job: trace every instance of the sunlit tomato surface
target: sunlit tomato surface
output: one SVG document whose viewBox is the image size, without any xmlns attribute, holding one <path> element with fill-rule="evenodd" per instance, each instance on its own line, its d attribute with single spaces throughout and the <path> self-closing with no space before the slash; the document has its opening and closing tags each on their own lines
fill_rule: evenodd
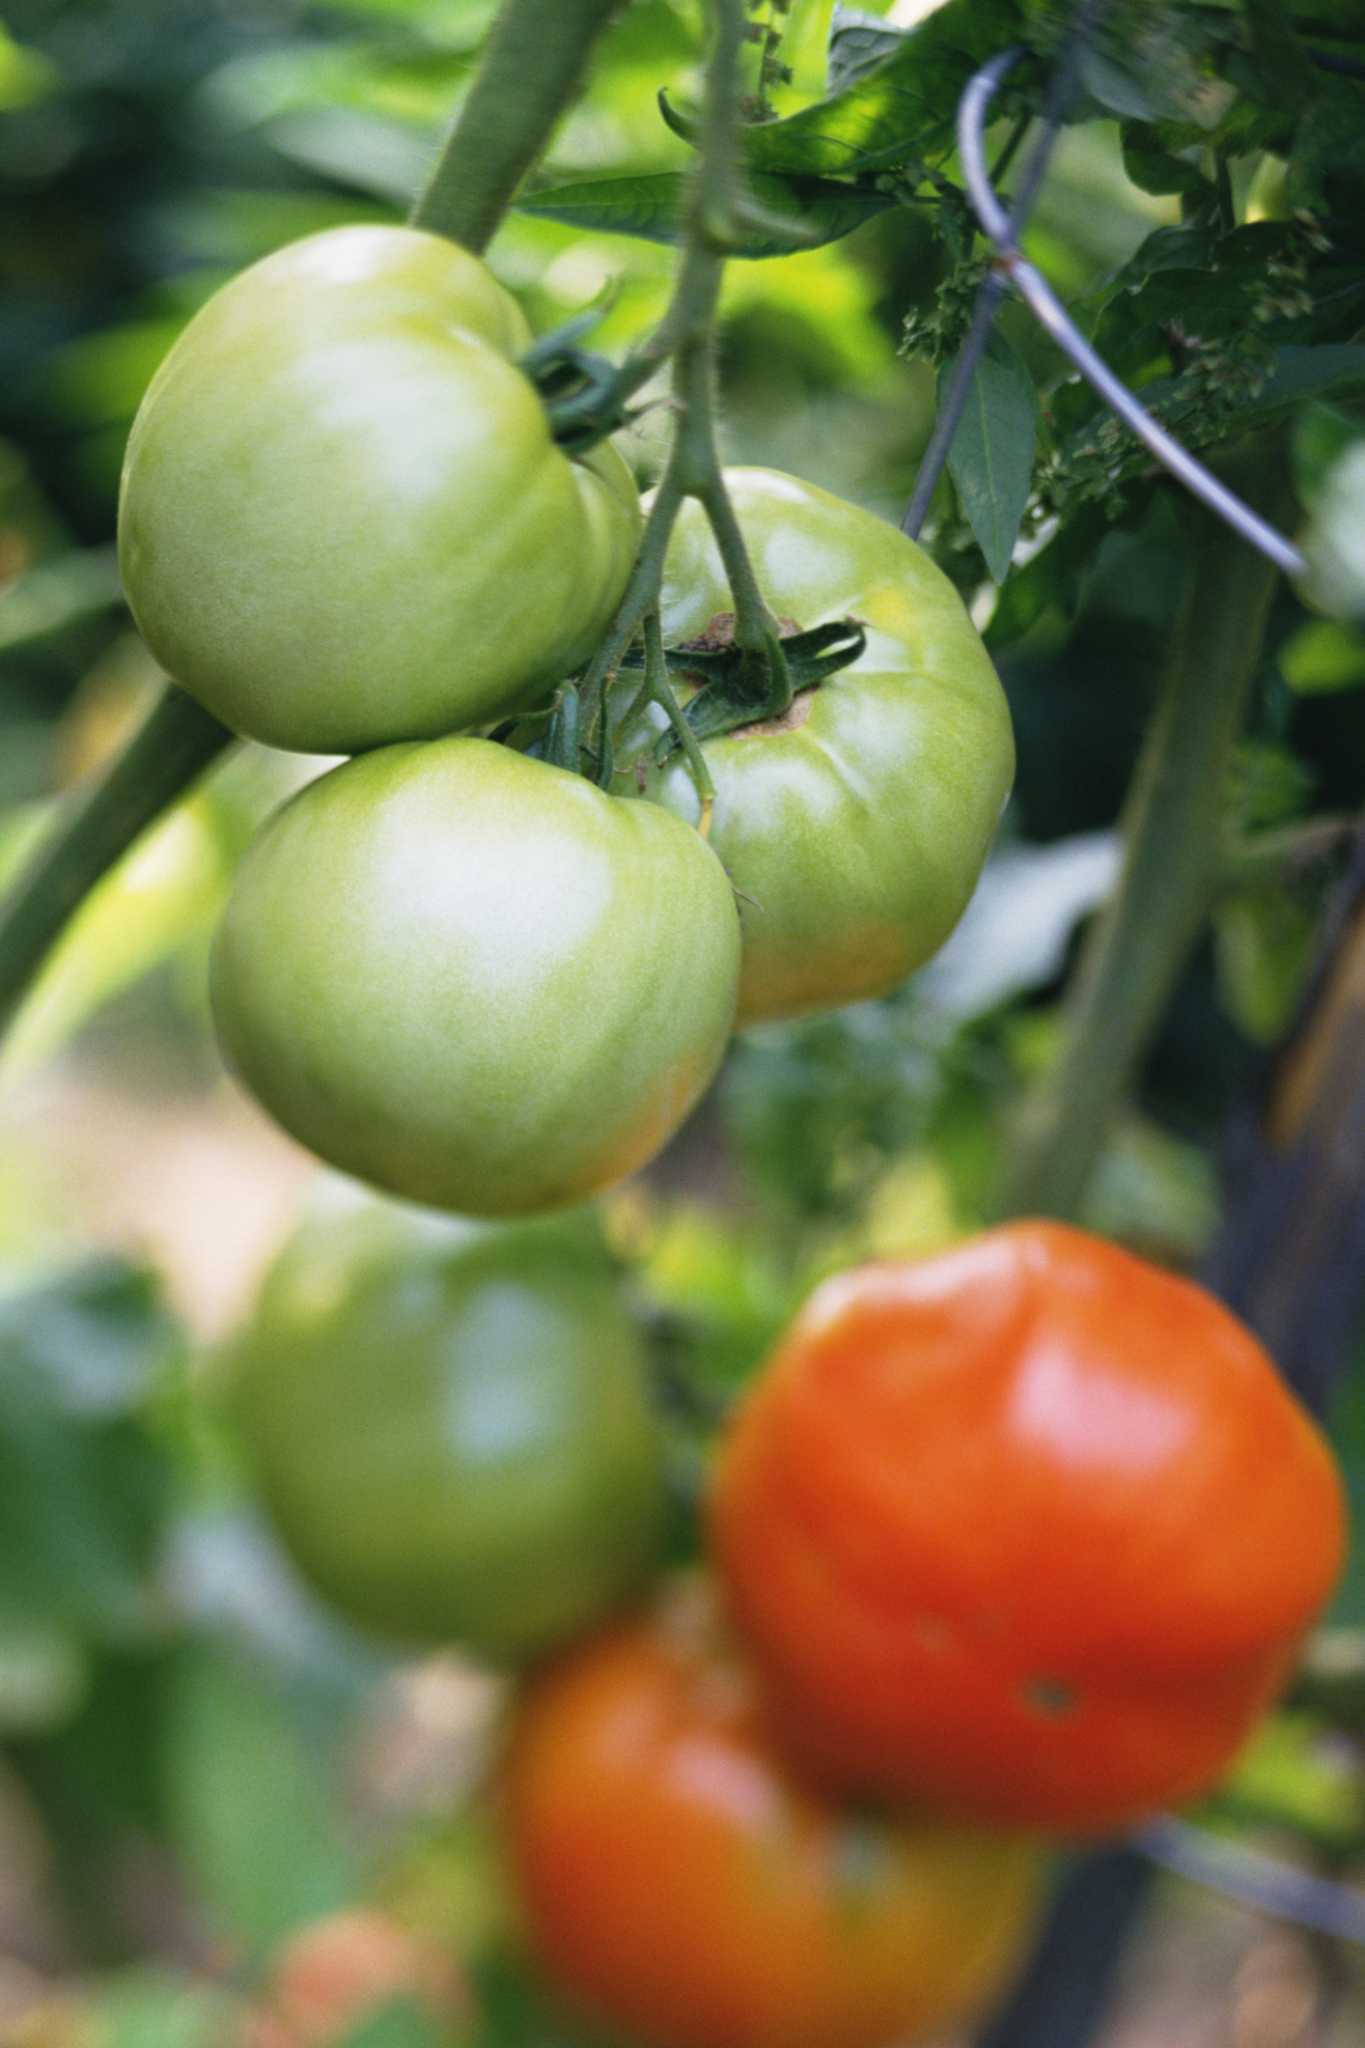
<svg viewBox="0 0 1365 2048">
<path fill-rule="evenodd" d="M 531 1938 L 550 1979 L 586 2011 L 652 2048 L 902 2048 L 990 2003 L 1003 1989 L 1031 1925 L 1041 1856 L 1023 1837 L 995 1838 L 929 1821 L 898 1826 L 834 1807 L 796 1781 L 766 1742 L 748 1675 L 716 1633 L 704 1596 L 688 1587 L 636 1622 L 589 1642 L 536 1681 L 514 1724 L 501 1782 L 503 1820 Z"/>
<path fill-rule="evenodd" d="M 1033 1221 L 1002 1228 L 921 1264 L 867 1266 L 826 1283 L 803 1310 L 746 1399 L 721 1455 L 710 1511 L 711 1540 L 735 1612 L 756 1649 L 784 1735 L 829 1783 L 931 1802 L 944 1812 L 1071 1831 L 1108 1828 L 1207 1788 L 1284 1682 L 1299 1639 L 1327 1598 L 1342 1563 L 1343 1515 L 1340 1481 L 1325 1442 L 1244 1326 L 1203 1290 L 1071 1228 Z"/>
<path fill-rule="evenodd" d="M 586 660 L 625 587 L 641 525 L 637 493 L 626 466 L 608 443 L 574 461 L 555 446 L 538 393 L 516 365 L 531 339 L 520 310 L 478 259 L 439 236 L 399 226 L 348 226 L 309 237 L 256 264 L 210 299 L 173 348 L 148 390 L 129 440 L 121 493 L 119 543 L 123 579 L 139 627 L 167 672 L 228 725 L 247 736 L 303 751 L 342 752 L 478 725 L 537 695 Z"/>
<path fill-rule="evenodd" d="M 230 1406 L 263 1504 L 300 1572 L 324 1598 L 367 1630 L 404 1643 L 456 1644 L 490 1663 L 517 1663 L 564 1642 L 636 1592 L 656 1564 L 666 1513 L 663 1446 L 650 1400 L 645 1348 L 621 1301 L 602 1246 L 576 1219 L 485 1229 L 403 1214 L 376 1201 L 350 1217 L 312 1222 L 285 1248 L 228 1357 Z"/>
<path fill-rule="evenodd" d="M 582 778 L 480 739 L 389 747 L 353 760 L 306 787 L 262 830 L 243 863 L 214 948 L 211 995 L 227 1058 L 282 1127 L 333 1165 L 410 1200 L 480 1216 L 526 1214 L 579 1201 L 646 1163 L 681 1123 L 717 1069 L 733 1022 L 740 936 L 732 891 L 720 864 L 696 832 L 658 807 L 613 799 Z"/>
<path fill-rule="evenodd" d="M 854 664 L 797 697 L 785 718 L 739 729 L 704 746 L 717 795 L 710 839 L 738 890 L 744 946 L 740 1022 L 791 1016 L 886 993 L 929 957 L 955 927 L 974 888 L 1013 778 L 1014 748 L 1008 708 L 991 662 L 953 586 L 925 553 L 892 525 L 795 477 L 764 469 L 735 469 L 726 478 L 764 596 L 784 631 L 852 617 L 866 626 L 867 648 Z M 699 504 L 682 509 L 667 558 L 662 604 L 664 634 L 671 646 L 716 636 L 715 621 L 734 607 L 714 539 Z M 654 708 L 623 734 L 617 753 L 618 789 L 644 789 L 690 821 L 698 816 L 698 796 L 683 755 L 676 753 L 660 776 L 651 759 L 664 716 Z"/>
</svg>

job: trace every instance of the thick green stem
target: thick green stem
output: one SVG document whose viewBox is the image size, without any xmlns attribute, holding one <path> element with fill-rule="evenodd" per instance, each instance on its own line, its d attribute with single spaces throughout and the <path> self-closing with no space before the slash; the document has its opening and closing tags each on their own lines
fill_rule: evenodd
<svg viewBox="0 0 1365 2048">
<path fill-rule="evenodd" d="M 1062 1053 L 1024 1114 L 1001 1205 L 1005 1213 L 1075 1217 L 1119 1109 L 1191 952 L 1217 882 L 1224 849 L 1223 818 L 1227 774 L 1259 656 L 1277 572 L 1209 512 L 1190 504 L 1191 558 L 1186 592 L 1158 704 L 1129 796 L 1124 821 L 1125 858 L 1117 892 L 1091 933 L 1066 1003 Z"/>
<path fill-rule="evenodd" d="M 580 83 L 595 40 L 623 4 L 623 0 L 504 0 L 490 37 L 481 68 L 411 217 L 414 224 L 447 235 L 477 253 L 485 249 L 524 175 L 533 164 Z"/>
<path fill-rule="evenodd" d="M 123 750 L 87 791 L 77 794 L 55 837 L 39 850 L 0 912 L 0 1031 L 6 1027 L 30 981 L 74 909 L 150 823 L 232 744 L 232 735 L 217 720 L 172 685 L 167 687 Z"/>
</svg>

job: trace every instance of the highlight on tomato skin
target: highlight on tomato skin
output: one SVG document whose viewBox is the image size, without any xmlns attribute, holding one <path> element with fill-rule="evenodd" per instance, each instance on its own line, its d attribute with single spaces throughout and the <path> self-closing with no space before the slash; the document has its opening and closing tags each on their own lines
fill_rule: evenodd
<svg viewBox="0 0 1365 2048">
<path fill-rule="evenodd" d="M 743 1403 L 721 1448 L 709 1509 L 709 1543 L 735 1619 L 752 1645 L 782 1737 L 824 1782 L 850 1793 L 907 1799 L 978 1821 L 1083 1834 L 1113 1829 L 1210 1788 L 1285 1683 L 1304 1634 L 1329 1598 L 1343 1562 L 1343 1486 L 1327 1443 L 1252 1335 L 1206 1291 L 1090 1235 L 1052 1222 L 1003 1226 L 928 1261 L 860 1267 L 825 1284 L 800 1313 Z"/>
<path fill-rule="evenodd" d="M 750 1671 L 718 1624 L 712 1593 L 695 1579 L 670 1586 L 652 1609 L 580 1645 L 532 1682 L 512 1723 L 499 1777 L 499 1809 L 506 1849 L 531 1946 L 552 1985 L 585 2014 L 652 2048 L 909 2048 L 944 2026 L 979 2015 L 1003 1994 L 1035 1923 L 1046 1852 L 1024 1835 L 994 1835 L 928 1818 L 892 1820 L 835 1803 L 805 1784 L 771 1743 Z"/>
</svg>

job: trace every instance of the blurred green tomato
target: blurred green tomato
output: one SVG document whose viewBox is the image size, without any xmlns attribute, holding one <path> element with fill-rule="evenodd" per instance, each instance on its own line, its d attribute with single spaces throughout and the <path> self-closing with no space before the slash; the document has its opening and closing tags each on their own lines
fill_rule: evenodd
<svg viewBox="0 0 1365 2048">
<path fill-rule="evenodd" d="M 738 892 L 743 939 L 739 1022 L 795 1016 L 885 994 L 932 954 L 953 930 L 973 892 L 1012 781 L 1015 756 L 1008 708 L 993 666 L 952 585 L 921 549 L 887 523 L 801 480 L 774 471 L 737 468 L 727 482 L 763 594 L 784 630 L 852 616 L 866 626 L 867 646 L 858 661 L 796 699 L 786 717 L 739 729 L 704 745 L 717 794 L 710 840 Z M 691 501 L 682 509 L 667 559 L 662 601 L 664 635 L 670 646 L 718 636 L 713 624 L 733 603 L 706 515 Z M 643 791 L 689 821 L 699 816 L 695 785 L 680 753 L 659 773 L 651 758 L 664 716 L 652 706 L 618 741 L 617 768 L 622 792 Z"/>
<path fill-rule="evenodd" d="M 684 1120 L 718 1067 L 733 1023 L 740 936 L 732 893 L 720 863 L 695 831 L 656 806 L 618 801 L 582 778 L 481 739 L 388 747 L 345 764 L 306 787 L 268 823 L 243 862 L 214 947 L 211 996 L 225 1054 L 268 1110 L 298 1140 L 341 1169 L 410 1200 L 481 1216 L 523 1215 L 580 1201 L 645 1164 Z"/>
<path fill-rule="evenodd" d="M 625 587 L 641 527 L 637 493 L 625 464 L 608 443 L 573 461 L 553 443 L 539 395 L 515 363 L 531 339 L 520 309 L 476 258 L 438 236 L 408 228 L 357 225 L 310 236 L 253 266 L 209 300 L 170 352 L 145 396 L 127 448 L 120 505 L 120 559 L 129 602 L 152 652 L 176 680 L 233 730 L 281 747 L 338 753 L 483 724 L 536 697 L 588 658 Z"/>
<path fill-rule="evenodd" d="M 575 1635 L 640 1586 L 657 1558 L 665 1511 L 660 1435 L 649 1402 L 643 1345 L 621 1304 L 603 1251 L 579 1221 L 489 1230 L 397 1218 L 378 1204 L 338 1223 L 306 1225 L 268 1275 L 254 1318 L 230 1354 L 232 1406 L 267 1510 L 301 1574 L 342 1613 L 378 1635 L 413 1644 L 451 1642 L 492 1663 L 522 1662 Z"/>
</svg>

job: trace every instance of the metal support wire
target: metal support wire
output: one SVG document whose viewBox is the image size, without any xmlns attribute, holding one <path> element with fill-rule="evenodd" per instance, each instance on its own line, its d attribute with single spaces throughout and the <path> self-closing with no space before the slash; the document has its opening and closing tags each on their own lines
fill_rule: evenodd
<svg viewBox="0 0 1365 2048">
<path fill-rule="evenodd" d="M 1218 1837 L 1177 1818 L 1165 1816 L 1146 1824 L 1131 1836 L 1131 1845 L 1158 1866 L 1256 1911 L 1332 1938 L 1365 1945 L 1365 1894 Z"/>
<path fill-rule="evenodd" d="M 994 265 L 978 289 L 969 329 L 934 421 L 901 528 L 911 538 L 917 540 L 962 419 L 979 360 L 986 347 L 997 310 L 1004 297 L 1008 281 L 1003 269 Z M 1054 71 L 1043 113 L 1043 127 L 1027 158 L 1011 203 L 1009 220 L 1011 235 L 1021 234 L 1041 187 L 1074 86 L 1085 34 L 1100 13 L 1105 0 L 1081 0 L 1064 57 Z"/>
<path fill-rule="evenodd" d="M 981 226 L 997 247 L 999 266 L 1041 324 L 1102 398 L 1172 475 L 1276 566 L 1288 574 L 1301 574 L 1307 564 L 1297 548 L 1259 516 L 1169 434 L 1109 368 L 1072 323 L 1056 294 L 1020 249 L 1013 224 L 991 184 L 984 157 L 984 134 L 989 107 L 1005 76 L 1024 52 L 1018 47 L 998 54 L 975 74 L 963 94 L 958 113 L 958 144 L 965 185 Z"/>
</svg>

